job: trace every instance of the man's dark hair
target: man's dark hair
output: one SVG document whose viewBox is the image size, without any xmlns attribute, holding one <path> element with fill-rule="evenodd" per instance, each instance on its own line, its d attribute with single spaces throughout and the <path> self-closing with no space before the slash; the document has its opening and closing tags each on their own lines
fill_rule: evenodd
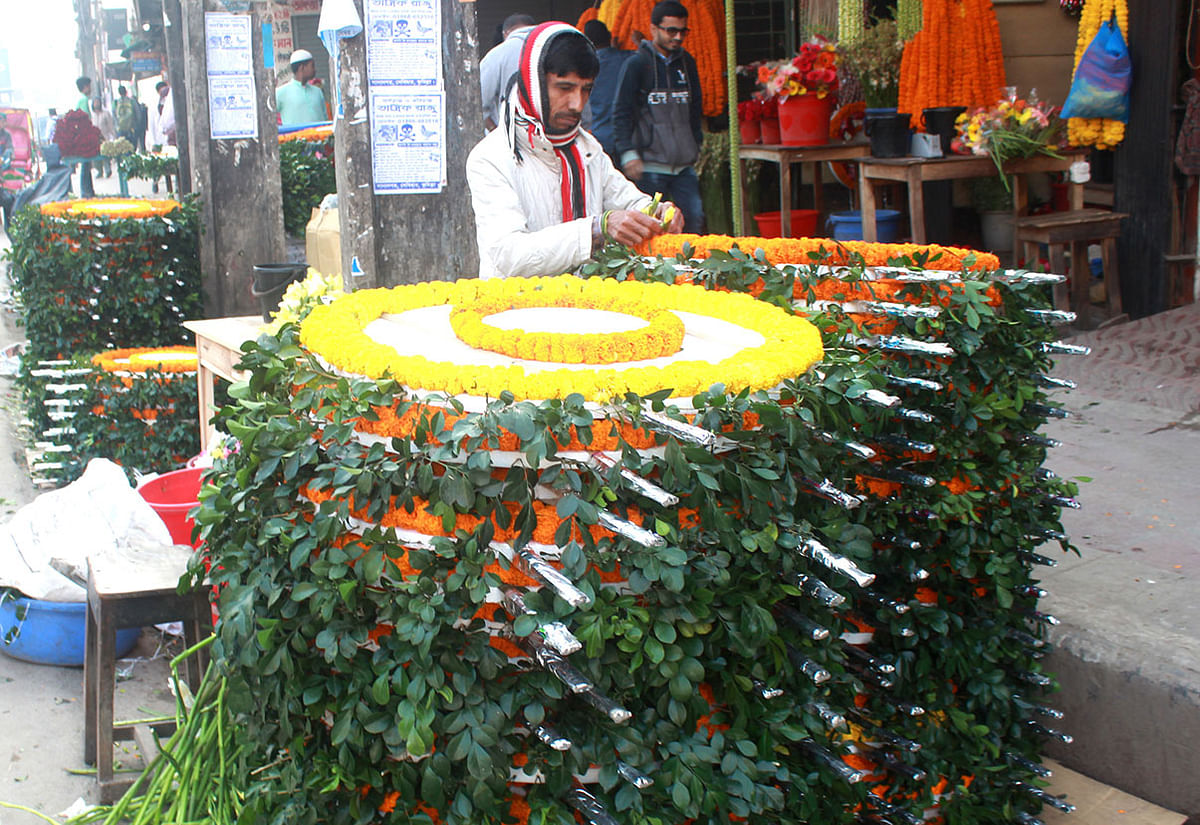
<svg viewBox="0 0 1200 825">
<path fill-rule="evenodd" d="M 661 0 L 652 8 L 651 19 L 651 23 L 656 26 L 659 26 L 665 17 L 688 18 L 688 10 L 677 0 Z"/>
<path fill-rule="evenodd" d="M 505 36 L 514 29 L 536 24 L 535 18 L 525 13 L 515 13 L 506 17 L 503 22 L 501 28 L 502 35 Z"/>
<path fill-rule="evenodd" d="M 574 73 L 584 79 L 591 79 L 596 77 L 599 71 L 599 61 L 591 44 L 587 38 L 576 32 L 566 32 L 553 38 L 542 58 L 542 70 L 548 74 L 563 75 Z"/>
<path fill-rule="evenodd" d="M 85 88 L 91 85 L 92 81 L 90 77 L 84 76 L 80 76 L 76 81 L 77 91 L 83 92 Z"/>
<path fill-rule="evenodd" d="M 165 81 L 159 81 L 155 87 L 155 92 L 161 91 L 162 87 L 167 87 L 169 84 Z"/>
<path fill-rule="evenodd" d="M 121 96 L 126 96 L 128 93 L 127 87 L 123 85 L 119 85 L 118 90 L 118 94 Z"/>
<path fill-rule="evenodd" d="M 611 44 L 611 34 L 604 22 L 597 19 L 593 19 L 586 22 L 583 29 L 583 33 L 593 45 L 597 49 L 609 47 Z"/>
</svg>

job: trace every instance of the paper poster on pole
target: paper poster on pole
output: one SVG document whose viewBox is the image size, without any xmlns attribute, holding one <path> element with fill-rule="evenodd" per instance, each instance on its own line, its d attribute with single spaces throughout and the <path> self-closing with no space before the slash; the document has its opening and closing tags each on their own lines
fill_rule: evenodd
<svg viewBox="0 0 1200 825">
<path fill-rule="evenodd" d="M 232 14 L 220 12 L 207 12 L 205 16 L 205 28 L 210 134 L 212 139 L 258 138 L 258 113 L 252 54 L 251 16 L 247 14 Z"/>
<path fill-rule="evenodd" d="M 440 0 L 366 0 L 368 84 L 373 87 L 425 87 L 441 89 L 442 85 L 442 64 Z"/>
<path fill-rule="evenodd" d="M 438 193 L 444 188 L 446 176 L 445 159 L 445 96 L 443 92 L 372 91 L 371 100 L 372 151 L 374 190 L 375 194 Z"/>
</svg>

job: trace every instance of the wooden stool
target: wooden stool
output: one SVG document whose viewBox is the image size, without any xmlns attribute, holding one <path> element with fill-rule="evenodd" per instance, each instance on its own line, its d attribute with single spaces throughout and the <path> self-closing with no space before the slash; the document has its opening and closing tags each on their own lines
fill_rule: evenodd
<svg viewBox="0 0 1200 825">
<path fill-rule="evenodd" d="M 1059 285 L 1054 288 L 1054 302 L 1057 309 L 1072 309 L 1077 313 L 1079 327 L 1089 328 L 1090 304 L 1089 286 L 1091 280 L 1086 247 L 1091 243 L 1100 243 L 1102 251 L 1103 271 L 1107 307 L 1111 317 L 1122 314 L 1116 247 L 1116 240 L 1120 234 L 1120 224 L 1127 214 L 1097 209 L 1084 209 L 1067 212 L 1054 213 L 1018 219 L 1016 226 L 1016 240 L 1021 243 L 1022 253 L 1027 266 L 1037 258 L 1038 244 L 1048 245 L 1051 272 L 1066 275 L 1064 255 L 1067 246 L 1071 251 L 1071 266 L 1070 271 L 1071 295 L 1068 303 L 1066 286 Z"/>
<path fill-rule="evenodd" d="M 86 640 L 84 678 L 85 725 L 84 762 L 96 765 L 101 801 L 113 802 L 136 778 L 116 779 L 113 774 L 113 742 L 137 739 L 147 765 L 151 758 L 149 729 L 128 725 L 114 725 L 115 641 L 117 628 L 138 627 L 182 619 L 186 645 L 190 647 L 213 632 L 207 587 L 181 594 L 177 593 L 178 581 L 186 569 L 190 551 L 166 545 L 154 551 L 128 551 L 122 556 L 90 559 L 88 564 Z M 185 660 L 187 681 L 194 692 L 198 688 L 208 659 L 202 652 Z M 174 729 L 173 723 L 153 726 L 158 735 L 169 735 Z"/>
</svg>

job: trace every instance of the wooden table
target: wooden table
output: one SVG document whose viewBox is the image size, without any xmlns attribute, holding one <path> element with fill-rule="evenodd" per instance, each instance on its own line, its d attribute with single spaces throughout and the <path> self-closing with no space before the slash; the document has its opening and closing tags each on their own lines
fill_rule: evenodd
<svg viewBox="0 0 1200 825">
<path fill-rule="evenodd" d="M 742 177 L 743 226 L 750 226 L 751 217 L 747 205 L 745 162 L 751 160 L 769 161 L 780 165 L 780 195 L 781 233 L 785 238 L 791 235 L 792 186 L 791 177 L 791 166 L 795 163 L 813 163 L 814 208 L 820 213 L 823 209 L 821 165 L 826 162 L 850 161 L 865 158 L 870 154 L 869 144 L 865 141 L 809 146 L 796 146 L 753 144 L 740 146 L 739 153 L 743 165 Z"/>
<path fill-rule="evenodd" d="M 261 315 L 186 321 L 182 325 L 195 334 L 198 362 L 197 373 L 200 445 L 201 453 L 206 452 L 215 434 L 215 428 L 210 425 L 210 420 L 216 408 L 214 401 L 214 380 L 219 377 L 231 382 L 239 381 L 246 377 L 246 372 L 233 368 L 241 359 L 241 347 L 244 342 L 253 340 L 261 333 L 264 323 Z"/>
<path fill-rule="evenodd" d="M 927 181 L 990 177 L 998 174 L 990 156 L 955 155 L 941 158 L 917 158 L 913 157 L 889 159 L 867 158 L 859 161 L 859 182 L 864 240 L 873 241 L 877 240 L 876 219 L 876 186 L 886 183 L 903 183 L 907 185 L 912 242 L 920 244 L 927 243 L 924 219 L 923 183 Z M 1027 208 L 1028 193 L 1023 176 L 1030 173 L 1068 171 L 1072 163 L 1085 160 L 1085 154 L 1075 153 L 1056 158 L 1042 155 L 1031 158 L 1010 161 L 1005 167 L 1012 183 L 1014 216 L 1020 217 Z M 1084 184 L 1071 182 L 1069 188 L 1071 210 L 1083 209 Z"/>
</svg>

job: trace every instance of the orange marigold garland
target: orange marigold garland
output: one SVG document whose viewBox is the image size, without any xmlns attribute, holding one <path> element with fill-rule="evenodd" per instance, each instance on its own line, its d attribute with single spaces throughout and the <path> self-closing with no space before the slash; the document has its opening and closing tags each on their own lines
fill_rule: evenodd
<svg viewBox="0 0 1200 825">
<path fill-rule="evenodd" d="M 1118 26 L 1126 42 L 1129 43 L 1128 11 L 1125 0 L 1087 0 L 1080 17 L 1074 63 L 1076 70 L 1084 53 L 1102 24 L 1115 17 Z M 1102 150 L 1112 148 L 1123 141 L 1125 134 L 1125 124 L 1119 120 L 1096 118 L 1068 118 L 1068 137 L 1070 144 L 1078 146 L 1094 146 Z"/>
<path fill-rule="evenodd" d="M 185 346 L 165 347 L 124 348 L 104 351 L 93 356 L 91 362 L 93 366 L 106 372 L 117 373 L 140 373 L 152 370 L 167 373 L 182 373 L 197 372 L 197 353 L 195 347 Z"/>
<path fill-rule="evenodd" d="M 113 219 L 162 217 L 180 208 L 179 202 L 171 200 L 132 199 L 128 198 L 90 198 L 55 202 L 43 204 L 39 207 L 41 214 L 50 217 L 95 217 Z"/>
<path fill-rule="evenodd" d="M 851 265 L 856 255 L 861 257 L 865 266 L 885 266 L 899 259 L 921 255 L 928 256 L 928 266 L 933 269 L 956 270 L 966 267 L 973 271 L 989 271 L 1001 268 L 998 257 L 991 253 L 935 244 L 873 243 L 862 241 L 832 241 L 827 239 L 735 237 L 719 235 L 676 234 L 659 236 L 637 247 L 638 253 L 671 258 L 683 253 L 685 245 L 690 247 L 690 257 L 697 259 L 707 258 L 709 250 L 729 251 L 734 246 L 750 254 L 761 248 L 770 264 L 811 264 L 814 254 L 825 257 L 822 262 L 832 265 Z M 967 260 L 973 256 L 973 263 Z"/>
<path fill-rule="evenodd" d="M 576 28 L 582 31 L 586 23 L 592 20 L 598 19 L 599 8 L 596 6 L 590 6 L 589 8 L 585 9 L 578 19 L 576 24 Z"/>
</svg>

